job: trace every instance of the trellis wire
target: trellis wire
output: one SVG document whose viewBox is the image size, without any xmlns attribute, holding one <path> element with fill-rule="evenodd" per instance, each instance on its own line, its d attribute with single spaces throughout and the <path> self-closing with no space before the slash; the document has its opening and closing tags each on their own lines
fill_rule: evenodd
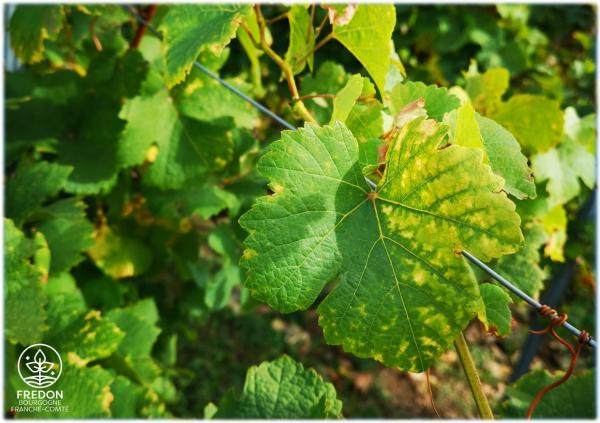
<svg viewBox="0 0 600 423">
<path fill-rule="evenodd" d="M 211 78 L 215 80 L 235 94 L 240 97 L 287 129 L 296 130 L 296 127 L 277 115 L 260 103 L 245 94 L 227 82 L 195 60 L 192 65 Z M 534 308 L 539 311 L 542 307 L 540 303 L 534 299 L 500 275 L 480 260 L 467 251 L 463 250 L 460 253 L 472 263 L 484 271 L 500 284 Z M 127 11 L 150 30 L 154 34 L 162 40 L 162 34 L 149 22 L 141 16 L 130 6 L 124 6 Z M 582 331 L 572 325 L 567 320 L 561 325 L 578 338 Z M 597 342 L 590 336 L 587 341 L 588 345 L 597 349 Z M 367 183 L 374 191 L 376 188 L 376 183 L 365 177 Z"/>
</svg>

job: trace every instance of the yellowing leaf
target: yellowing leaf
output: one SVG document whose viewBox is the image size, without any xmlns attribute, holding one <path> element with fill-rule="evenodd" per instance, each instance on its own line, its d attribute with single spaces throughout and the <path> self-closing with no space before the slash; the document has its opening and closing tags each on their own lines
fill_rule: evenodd
<svg viewBox="0 0 600 423">
<path fill-rule="evenodd" d="M 493 114 L 501 103 L 501 96 L 505 93 L 509 86 L 509 75 L 508 70 L 501 68 L 491 68 L 482 74 L 468 75 L 466 82 L 466 90 L 470 97 L 476 110 L 485 115 Z"/>
<path fill-rule="evenodd" d="M 549 194 L 549 200 L 550 206 L 564 204 L 578 195 L 580 191 L 580 178 L 588 188 L 593 189 L 595 182 L 595 157 L 582 145 L 574 141 L 569 138 L 565 138 L 561 144 L 556 148 L 551 149 L 545 153 L 534 155 L 532 158 L 532 162 L 534 173 L 538 182 L 548 181 L 546 188 Z"/>
<path fill-rule="evenodd" d="M 513 96 L 506 102 L 502 103 L 491 117 L 512 133 L 527 152 L 545 152 L 561 141 L 563 133 L 563 113 L 558 102 L 539 95 L 519 94 Z"/>
<path fill-rule="evenodd" d="M 99 268 L 103 270 L 106 274 L 114 278 L 124 278 L 138 275 L 144 272 L 150 264 L 152 256 L 151 251 L 141 242 L 135 239 L 116 233 L 108 226 L 102 226 L 97 232 L 95 239 L 96 243 L 88 252 L 89 256 Z"/>
<path fill-rule="evenodd" d="M 357 6 L 349 21 L 345 19 L 333 20 L 333 37 L 345 46 L 361 63 L 370 74 L 380 93 L 384 92 L 387 73 L 389 72 L 391 49 L 390 42 L 396 21 L 396 13 L 393 4 L 384 5 L 362 4 Z"/>
<path fill-rule="evenodd" d="M 554 261 L 560 262 L 564 262 L 564 248 L 567 238 L 567 218 L 565 210 L 561 204 L 553 208 L 546 213 L 543 218 L 543 225 L 545 230 L 548 235 L 548 240 L 544 249 L 545 255 Z"/>
<path fill-rule="evenodd" d="M 426 370 L 482 307 L 477 283 L 466 261 L 454 252 L 463 248 L 486 260 L 516 251 L 523 242 L 515 207 L 501 191 L 503 181 L 482 164 L 482 151 L 447 144 L 447 127 L 422 117 L 405 124 L 388 150 L 385 173 L 373 194 L 363 178 L 357 141 L 342 123 L 320 128 L 309 124 L 295 132 L 283 131 L 282 140 L 272 144 L 258 164 L 259 171 L 270 179 L 271 186 L 279 185 L 284 188 L 276 194 L 258 199 L 252 209 L 240 218 L 240 223 L 250 234 L 244 243 L 253 254 L 245 254 L 241 262 L 248 270 L 246 285 L 257 298 L 286 313 L 309 307 L 329 281 L 339 277 L 339 283 L 318 307 L 326 341 L 362 357 L 372 357 L 388 366 L 414 371 Z"/>
<path fill-rule="evenodd" d="M 26 63 L 35 63 L 40 62 L 43 58 L 43 40 L 55 38 L 63 25 L 64 14 L 62 5 L 19 4 L 10 20 L 10 36 L 11 46 L 20 60 Z"/>
<path fill-rule="evenodd" d="M 479 148 L 483 149 L 484 147 L 478 124 L 475 116 L 475 112 L 471 103 L 468 100 L 463 102 L 461 106 L 448 115 L 448 120 L 452 121 L 450 124 L 454 130 L 452 142 L 465 147 Z M 484 156 L 484 162 L 488 164 L 489 160 L 486 153 Z"/>
</svg>

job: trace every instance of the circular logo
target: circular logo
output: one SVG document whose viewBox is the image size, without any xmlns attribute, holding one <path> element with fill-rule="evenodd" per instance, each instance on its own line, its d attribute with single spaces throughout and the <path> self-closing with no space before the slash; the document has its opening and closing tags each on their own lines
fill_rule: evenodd
<svg viewBox="0 0 600 423">
<path fill-rule="evenodd" d="M 24 383 L 33 388 L 45 388 L 54 384 L 60 376 L 62 371 L 62 361 L 58 352 L 51 346 L 44 344 L 33 344 L 28 347 L 20 354 L 17 365 L 19 374 Z"/>
</svg>

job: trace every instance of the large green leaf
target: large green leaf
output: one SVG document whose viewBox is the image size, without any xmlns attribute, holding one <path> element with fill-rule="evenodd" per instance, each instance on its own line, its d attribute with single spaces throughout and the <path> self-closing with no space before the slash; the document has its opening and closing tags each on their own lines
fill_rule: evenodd
<svg viewBox="0 0 600 423">
<path fill-rule="evenodd" d="M 16 9 L 10 20 L 10 36 L 11 46 L 18 58 L 25 63 L 33 63 L 40 62 L 43 58 L 43 47 L 44 40 L 55 38 L 57 34 L 63 26 L 64 14 L 62 5 L 30 5 L 20 4 Z"/>
<path fill-rule="evenodd" d="M 501 191 L 503 181 L 482 164 L 482 154 L 479 150 L 447 145 L 447 126 L 418 117 L 405 125 L 389 148 L 385 173 L 373 195 L 362 176 L 357 141 L 343 124 L 320 128 L 311 125 L 294 132 L 284 132 L 281 141 L 273 143 L 258 164 L 259 171 L 269 179 L 274 195 L 258 199 L 253 208 L 240 218 L 240 223 L 249 233 L 242 263 L 249 270 L 246 285 L 257 298 L 284 312 L 308 308 L 330 280 L 340 276 L 340 283 L 319 306 L 320 322 L 328 344 L 342 344 L 344 349 L 362 357 L 373 357 L 389 366 L 415 371 L 426 370 L 482 306 L 477 284 L 465 260 L 454 253 L 463 247 L 485 260 L 516 251 L 523 242 L 514 206 Z"/>
<path fill-rule="evenodd" d="M 232 395 L 226 396 L 220 403 L 214 418 L 259 419 L 284 419 L 337 418 L 341 417 L 342 402 L 337 399 L 334 387 L 329 383 L 324 382 L 321 376 L 311 369 L 307 369 L 286 355 L 274 361 L 262 363 L 258 366 L 251 367 L 247 373 L 243 391 L 239 399 Z"/>
<path fill-rule="evenodd" d="M 363 4 L 357 6 L 349 22 L 345 20 L 335 20 L 333 24 L 333 37 L 343 44 L 361 63 L 369 73 L 381 94 L 384 93 L 386 78 L 390 65 L 391 46 L 390 42 L 396 21 L 395 7 L 391 4 L 385 5 Z"/>
<path fill-rule="evenodd" d="M 527 152 L 545 152 L 562 140 L 563 130 L 563 113 L 558 102 L 539 95 L 519 94 L 513 96 L 507 101 L 499 105 L 496 111 L 491 117 L 512 133 Z"/>
<path fill-rule="evenodd" d="M 243 16 L 249 13 L 251 7 L 248 3 L 244 5 L 228 4 L 201 5 L 185 4 L 171 5 L 161 21 L 159 29 L 164 34 L 163 51 L 166 61 L 166 80 L 169 87 L 176 85 L 185 79 L 198 55 L 204 50 L 210 50 L 219 54 L 235 35 L 238 26 Z"/>
<path fill-rule="evenodd" d="M 32 344 L 41 340 L 42 333 L 45 329 L 46 313 L 44 307 L 47 300 L 41 282 L 41 275 L 34 269 L 31 259 L 35 251 L 35 247 L 32 241 L 26 238 L 10 219 L 4 219 L 4 230 L 5 302 L 6 306 L 5 313 L 5 335 L 10 342 L 18 342 L 24 345 Z"/>
</svg>

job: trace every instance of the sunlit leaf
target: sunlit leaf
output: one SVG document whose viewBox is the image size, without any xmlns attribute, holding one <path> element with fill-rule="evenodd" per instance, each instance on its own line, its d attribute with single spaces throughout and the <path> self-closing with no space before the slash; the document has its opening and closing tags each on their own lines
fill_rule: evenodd
<svg viewBox="0 0 600 423">
<path fill-rule="evenodd" d="M 380 93 L 384 93 L 386 78 L 390 65 L 390 56 L 391 52 L 390 45 L 391 36 L 396 22 L 396 12 L 392 4 L 386 5 L 363 4 L 356 7 L 349 22 L 345 19 L 333 21 L 333 37 L 345 46 L 361 63 L 369 73 L 376 85 Z"/>
<path fill-rule="evenodd" d="M 457 249 L 466 248 L 485 260 L 516 251 L 522 241 L 518 217 L 511 202 L 500 191 L 503 181 L 483 165 L 480 150 L 447 145 L 447 127 L 419 117 L 406 125 L 390 147 L 384 176 L 379 183 L 376 195 L 372 194 L 362 176 L 357 141 L 342 124 L 320 128 L 309 125 L 297 132 L 284 132 L 281 141 L 273 143 L 258 165 L 259 171 L 269 178 L 274 195 L 258 199 L 253 208 L 239 220 L 249 233 L 242 262 L 249 272 L 245 284 L 257 298 L 284 312 L 305 309 L 312 304 L 328 282 L 339 276 L 340 283 L 319 306 L 320 322 L 327 341 L 361 357 L 373 357 L 387 365 L 414 371 L 426 370 L 482 306 L 477 284 L 464 259 L 454 254 Z"/>
</svg>

